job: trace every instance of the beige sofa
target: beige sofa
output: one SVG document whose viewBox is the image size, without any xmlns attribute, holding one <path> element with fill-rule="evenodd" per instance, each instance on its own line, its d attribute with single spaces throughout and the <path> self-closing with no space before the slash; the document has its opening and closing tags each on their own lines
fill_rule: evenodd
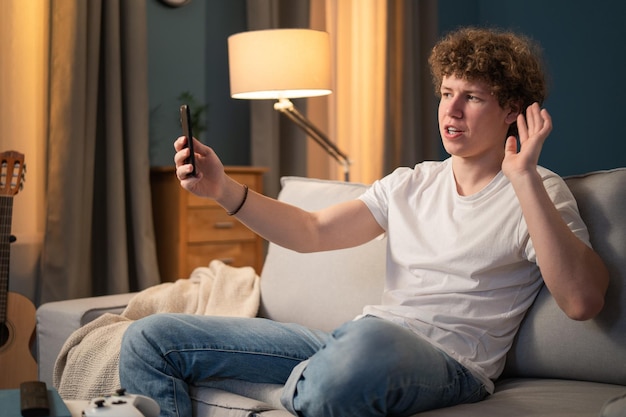
<svg viewBox="0 0 626 417">
<path fill-rule="evenodd" d="M 461 417 L 531 417 L 538 416 L 583 417 L 599 416 L 603 405 L 610 399 L 626 394 L 626 168 L 567 178 L 567 182 L 577 199 L 582 216 L 589 226 L 592 243 L 608 265 L 611 277 L 605 308 L 596 319 L 585 322 L 571 321 L 559 310 L 547 289 L 543 289 L 523 322 L 508 356 L 504 374 L 496 383 L 496 393 L 481 403 L 453 407 L 420 414 L 420 416 Z M 382 237 L 363 246 L 347 250 L 303 255 L 270 244 L 261 279 L 261 315 L 275 320 L 295 322 L 329 330 L 358 314 L 364 304 L 378 302 L 382 291 L 385 256 L 385 241 Z M 120 312 L 133 294 L 111 296 L 49 303 L 38 308 L 38 351 L 41 379 L 51 384 L 54 361 L 64 341 L 74 330 L 106 311 Z M 192 388 L 196 417 L 284 417 L 291 415 L 281 407 L 278 400 L 281 386 L 233 382 L 199 384 Z M 279 199 L 312 209 L 357 196 L 366 188 L 359 184 L 286 177 Z M 626 415 L 626 399 L 613 403 L 611 417 Z"/>
</svg>

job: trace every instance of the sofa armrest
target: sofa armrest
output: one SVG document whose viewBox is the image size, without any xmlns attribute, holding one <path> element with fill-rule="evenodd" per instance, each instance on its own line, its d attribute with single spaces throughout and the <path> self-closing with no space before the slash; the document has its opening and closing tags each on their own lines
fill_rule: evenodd
<svg viewBox="0 0 626 417">
<path fill-rule="evenodd" d="M 37 308 L 37 356 L 39 379 L 52 387 L 54 365 L 58 355 L 69 336 L 76 330 L 85 324 L 108 312 L 118 314 L 122 312 L 135 293 L 127 293 L 114 295 L 68 300 L 46 303 Z"/>
</svg>

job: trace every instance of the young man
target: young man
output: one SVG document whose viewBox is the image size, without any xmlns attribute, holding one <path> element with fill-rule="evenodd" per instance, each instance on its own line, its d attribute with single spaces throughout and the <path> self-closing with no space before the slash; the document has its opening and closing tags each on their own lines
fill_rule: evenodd
<svg viewBox="0 0 626 417">
<path fill-rule="evenodd" d="M 182 162 L 189 156 L 182 137 L 175 142 L 177 175 L 186 190 L 214 200 L 263 237 L 285 247 L 303 252 L 330 250 L 359 245 L 387 232 L 389 249 L 386 282 L 382 305 L 365 307 L 362 316 L 329 334 L 292 324 L 282 324 L 266 320 L 170 315 L 152 316 L 134 323 L 125 334 L 120 361 L 121 382 L 128 390 L 154 397 L 162 406 L 162 416 L 191 416 L 188 383 L 208 378 L 232 378 L 256 382 L 285 383 L 282 404 L 296 416 L 408 416 L 429 409 L 478 401 L 493 391 L 493 381 L 501 373 L 507 351 L 525 313 L 542 285 L 542 278 L 563 311 L 574 320 L 591 319 L 602 309 L 608 278 L 605 266 L 589 245 L 587 232 L 572 196 L 562 179 L 537 164 L 541 149 L 552 127 L 550 116 L 541 106 L 546 88 L 540 63 L 530 41 L 515 34 L 479 29 L 462 29 L 449 35 L 434 47 L 430 60 L 435 88 L 440 97 L 438 116 L 442 142 L 451 157 L 441 162 L 423 162 L 412 168 L 401 168 L 373 184 L 360 198 L 312 213 L 254 193 L 225 175 L 221 162 L 211 149 L 196 141 L 197 177 L 187 177 L 192 167 Z M 520 149 L 514 136 L 519 131 Z"/>
</svg>

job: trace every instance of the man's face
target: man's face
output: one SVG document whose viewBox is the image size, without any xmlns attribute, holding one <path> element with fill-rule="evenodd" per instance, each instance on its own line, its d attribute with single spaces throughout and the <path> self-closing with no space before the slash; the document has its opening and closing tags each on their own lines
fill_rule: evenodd
<svg viewBox="0 0 626 417">
<path fill-rule="evenodd" d="M 481 159 L 486 157 L 491 158 L 502 158 L 504 154 L 504 142 L 509 125 L 516 120 L 517 113 L 501 107 L 485 82 L 479 81 L 469 81 L 453 76 L 445 76 L 442 82 L 438 115 L 439 127 L 444 147 L 450 155 L 464 158 Z"/>
</svg>

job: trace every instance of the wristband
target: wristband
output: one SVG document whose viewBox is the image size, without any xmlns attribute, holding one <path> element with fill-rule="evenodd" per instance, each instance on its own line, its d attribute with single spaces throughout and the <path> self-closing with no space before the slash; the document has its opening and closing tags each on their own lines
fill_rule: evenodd
<svg viewBox="0 0 626 417">
<path fill-rule="evenodd" d="M 235 210 L 228 212 L 227 213 L 228 216 L 233 216 L 239 212 L 241 210 L 245 203 L 247 199 L 248 193 L 248 186 L 244 184 L 243 186 L 244 190 L 244 193 L 243 198 L 241 202 L 237 208 Z"/>
</svg>

